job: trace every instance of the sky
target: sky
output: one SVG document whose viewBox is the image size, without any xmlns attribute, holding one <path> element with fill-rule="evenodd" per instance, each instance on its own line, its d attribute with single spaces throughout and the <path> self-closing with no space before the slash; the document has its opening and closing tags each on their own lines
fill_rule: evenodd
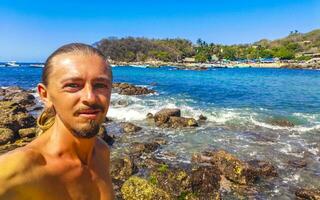
<svg viewBox="0 0 320 200">
<path fill-rule="evenodd" d="M 0 61 L 37 62 L 43 62 L 57 48 L 67 43 L 78 42 L 92 44 L 104 38 L 114 36 L 119 38 L 128 36 L 154 38 L 185 38 L 194 42 L 199 38 L 209 43 L 230 44 L 251 43 L 265 38 L 271 40 L 285 37 L 292 31 L 297 30 L 303 33 L 320 28 L 320 0 L 230 0 L 226 1 L 220 0 L 154 0 L 128 1 L 116 0 L 112 1 L 92 0 L 88 1 L 74 0 L 57 0 L 53 1 L 43 0 L 0 0 Z"/>
</svg>

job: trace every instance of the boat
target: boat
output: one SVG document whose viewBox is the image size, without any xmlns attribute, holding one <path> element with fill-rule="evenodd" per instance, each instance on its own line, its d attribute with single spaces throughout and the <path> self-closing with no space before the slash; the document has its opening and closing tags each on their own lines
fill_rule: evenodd
<svg viewBox="0 0 320 200">
<path fill-rule="evenodd" d="M 6 66 L 9 67 L 19 67 L 19 64 L 16 63 L 16 61 L 10 61 L 6 63 Z"/>
<path fill-rule="evenodd" d="M 28 66 L 33 67 L 38 67 L 43 68 L 44 66 L 44 64 L 31 64 Z"/>
</svg>

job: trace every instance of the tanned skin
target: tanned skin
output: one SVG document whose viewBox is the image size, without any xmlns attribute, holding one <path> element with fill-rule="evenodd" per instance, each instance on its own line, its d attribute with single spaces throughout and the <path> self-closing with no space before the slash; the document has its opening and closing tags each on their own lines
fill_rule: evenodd
<svg viewBox="0 0 320 200">
<path fill-rule="evenodd" d="M 38 90 L 39 94 L 46 107 L 54 107 L 56 114 L 55 122 L 48 130 L 24 147 L 19 148 L 0 157 L 0 200 L 67 200 L 71 199 L 78 200 L 109 200 L 114 199 L 112 184 L 109 173 L 110 155 L 107 144 L 96 136 L 88 138 L 78 136 L 77 132 L 93 131 L 92 124 L 101 124 L 104 120 L 109 107 L 112 84 L 112 76 L 107 63 L 99 56 L 91 54 L 77 53 L 59 54 L 53 61 L 53 67 L 48 80 L 48 85 L 38 84 Z"/>
</svg>

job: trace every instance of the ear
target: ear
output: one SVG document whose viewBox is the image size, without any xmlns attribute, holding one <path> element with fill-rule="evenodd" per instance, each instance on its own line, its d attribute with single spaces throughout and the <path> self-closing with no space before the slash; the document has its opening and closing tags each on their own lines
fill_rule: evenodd
<svg viewBox="0 0 320 200">
<path fill-rule="evenodd" d="M 43 102 L 47 108 L 48 108 L 52 107 L 52 103 L 49 98 L 47 90 L 47 88 L 43 83 L 39 83 L 37 86 L 37 90 L 40 97 Z"/>
</svg>

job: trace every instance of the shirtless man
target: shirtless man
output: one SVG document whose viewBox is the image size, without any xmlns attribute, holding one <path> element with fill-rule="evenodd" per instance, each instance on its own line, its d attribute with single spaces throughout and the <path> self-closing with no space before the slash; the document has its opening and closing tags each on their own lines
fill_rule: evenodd
<svg viewBox="0 0 320 200">
<path fill-rule="evenodd" d="M 112 85 L 112 74 L 110 68 L 101 52 L 90 46 L 76 43 L 63 46 L 57 50 L 47 59 L 42 76 L 42 83 L 38 84 L 38 92 L 46 108 L 37 121 L 43 133 L 25 147 L 19 148 L 0 157 L 0 200 L 67 200 L 71 199 L 80 200 L 84 199 L 93 200 L 108 200 L 114 198 L 111 180 L 109 173 L 110 156 L 107 144 L 96 136 L 108 110 Z"/>
</svg>

